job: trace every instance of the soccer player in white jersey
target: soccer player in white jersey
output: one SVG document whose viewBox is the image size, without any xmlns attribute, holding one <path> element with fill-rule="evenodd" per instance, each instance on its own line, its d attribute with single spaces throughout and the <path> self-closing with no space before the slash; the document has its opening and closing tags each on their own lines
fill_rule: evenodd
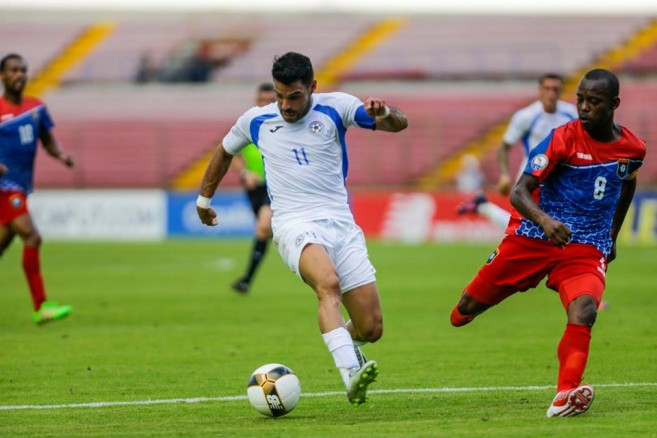
<svg viewBox="0 0 657 438">
<path fill-rule="evenodd" d="M 539 78 L 538 85 L 539 99 L 514 113 L 503 137 L 503 143 L 498 151 L 499 179 L 497 186 L 499 192 L 506 197 L 510 192 L 512 181 L 509 175 L 508 164 L 508 158 L 509 150 L 517 143 L 522 142 L 524 156 L 516 180 L 521 175 L 526 165 L 526 159 L 532 149 L 536 146 L 555 128 L 577 118 L 577 109 L 573 104 L 560 100 L 563 89 L 563 79 L 560 75 L 553 73 L 546 73 Z M 507 227 L 510 216 L 509 212 L 488 201 L 484 193 L 480 191 L 471 199 L 458 206 L 458 214 L 478 213 L 487 217 L 496 225 L 503 230 Z"/>
<path fill-rule="evenodd" d="M 351 126 L 397 133 L 407 127 L 407 115 L 378 98 L 368 98 L 363 102 L 351 95 L 338 92 L 314 94 L 317 85 L 310 59 L 300 53 L 289 52 L 274 59 L 272 73 L 277 102 L 261 107 L 254 107 L 244 113 L 217 147 L 204 175 L 197 201 L 197 210 L 202 223 L 212 226 L 219 224 L 216 212 L 210 205 L 210 201 L 230 165 L 233 156 L 251 142 L 262 152 L 273 214 L 272 223 L 274 245 L 289 268 L 314 290 L 318 299 L 320 332 L 345 384 L 349 401 L 354 404 L 365 403 L 368 386 L 376 379 L 378 372 L 377 363 L 362 356 L 359 346 L 379 339 L 383 332 L 382 312 L 375 278 L 375 270 L 369 260 L 364 235 L 355 222 L 349 207 L 345 182 L 348 166 L 345 132 Z M 341 312 L 342 304 L 351 318 L 346 323 Z"/>
</svg>

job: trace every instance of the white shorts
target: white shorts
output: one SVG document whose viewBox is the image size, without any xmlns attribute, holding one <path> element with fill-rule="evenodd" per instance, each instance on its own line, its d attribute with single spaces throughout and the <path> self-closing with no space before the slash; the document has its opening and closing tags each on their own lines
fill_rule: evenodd
<svg viewBox="0 0 657 438">
<path fill-rule="evenodd" d="M 336 221 L 332 219 L 324 219 L 313 221 L 278 227 L 274 231 L 273 242 L 279 253 L 290 270 L 303 279 L 299 272 L 299 263 L 302 250 L 309 244 L 320 244 L 325 248 L 336 269 L 340 282 L 340 287 L 343 293 L 376 281 L 374 268 L 369 259 L 365 240 L 362 230 L 353 222 Z"/>
</svg>

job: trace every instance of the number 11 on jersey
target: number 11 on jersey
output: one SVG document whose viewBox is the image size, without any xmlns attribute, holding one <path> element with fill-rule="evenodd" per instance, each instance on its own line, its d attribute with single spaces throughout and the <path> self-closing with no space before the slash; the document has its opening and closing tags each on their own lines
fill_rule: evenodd
<svg viewBox="0 0 657 438">
<path fill-rule="evenodd" d="M 295 155 L 296 160 L 298 164 L 302 166 L 304 165 L 308 165 L 310 164 L 306 154 L 305 149 L 304 147 L 298 149 L 296 148 L 292 149 Z"/>
</svg>

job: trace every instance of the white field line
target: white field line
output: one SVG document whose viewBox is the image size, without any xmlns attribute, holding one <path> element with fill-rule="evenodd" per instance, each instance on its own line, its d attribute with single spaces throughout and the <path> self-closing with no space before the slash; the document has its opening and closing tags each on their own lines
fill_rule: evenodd
<svg viewBox="0 0 657 438">
<path fill-rule="evenodd" d="M 187 403 L 226 402 L 248 399 L 244 394 L 237 396 L 211 397 L 204 397 L 177 399 L 168 399 L 133 401 L 118 401 L 114 402 L 108 401 L 53 405 L 0 405 L 0 411 L 23 410 L 64 409 L 91 408 L 97 408 L 123 406 Z M 512 386 L 490 387 L 461 387 L 389 389 L 373 390 L 367 391 L 371 394 L 427 393 L 479 392 L 520 391 L 531 391 L 554 390 L 554 385 L 546 386 Z M 655 387 L 657 387 L 657 382 L 647 382 L 645 383 L 615 383 L 594 385 L 595 388 Z M 318 393 L 303 393 L 301 397 L 321 397 L 339 395 L 345 395 L 344 390 Z"/>
</svg>

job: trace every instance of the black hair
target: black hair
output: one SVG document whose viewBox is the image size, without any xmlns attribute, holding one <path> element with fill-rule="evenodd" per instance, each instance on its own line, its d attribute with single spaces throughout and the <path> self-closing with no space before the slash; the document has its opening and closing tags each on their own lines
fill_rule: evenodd
<svg viewBox="0 0 657 438">
<path fill-rule="evenodd" d="M 610 71 L 603 69 L 593 69 L 586 73 L 583 77 L 583 79 L 594 81 L 600 80 L 606 82 L 606 92 L 609 98 L 613 99 L 619 97 L 619 81 L 616 75 Z"/>
<path fill-rule="evenodd" d="M 294 52 L 288 52 L 283 55 L 275 57 L 272 69 L 272 75 L 275 80 L 289 86 L 300 79 L 306 87 L 310 87 L 314 79 L 314 73 L 311 61 L 307 56 Z"/>
<path fill-rule="evenodd" d="M 274 91 L 274 87 L 272 83 L 270 82 L 264 82 L 259 85 L 257 90 L 259 93 L 262 92 L 272 92 Z"/>
<path fill-rule="evenodd" d="M 11 59 L 16 59 L 22 61 L 24 60 L 22 56 L 16 53 L 9 53 L 0 60 L 0 71 L 4 71 L 7 61 Z"/>
</svg>

